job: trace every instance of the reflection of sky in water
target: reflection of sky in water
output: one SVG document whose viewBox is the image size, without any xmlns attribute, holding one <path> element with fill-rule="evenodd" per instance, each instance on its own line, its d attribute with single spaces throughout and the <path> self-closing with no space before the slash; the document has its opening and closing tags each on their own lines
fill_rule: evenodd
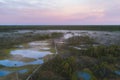
<svg viewBox="0 0 120 80">
<path fill-rule="evenodd" d="M 31 62 L 26 62 L 26 63 L 21 61 L 17 61 L 7 60 L 0 60 L 0 65 L 6 66 L 9 67 L 13 67 L 17 66 L 18 67 L 22 66 L 29 65 L 42 64 L 43 62 L 43 60 L 38 60 Z"/>
<path fill-rule="evenodd" d="M 116 71 L 114 72 L 118 75 L 120 75 L 120 71 Z"/>
<path fill-rule="evenodd" d="M 11 54 L 14 55 L 22 55 L 24 57 L 33 58 L 37 58 L 35 59 L 40 58 L 46 56 L 47 54 L 51 54 L 51 52 L 47 51 L 38 51 L 26 49 L 22 49 L 24 50 L 17 50 L 11 51 Z"/>
<path fill-rule="evenodd" d="M 42 46 L 40 45 L 45 46 L 50 44 L 48 43 L 43 41 L 39 42 L 41 41 L 36 42 L 38 41 L 29 43 L 29 46 Z"/>
<path fill-rule="evenodd" d="M 6 59 L 4 60 L 0 60 L 0 65 L 2 65 L 8 67 L 19 67 L 23 66 L 30 65 L 42 64 L 43 62 L 43 60 L 41 59 L 39 59 L 49 54 L 51 54 L 51 52 L 49 51 L 39 51 L 39 48 L 38 50 L 28 49 L 19 49 L 17 50 L 13 50 L 9 53 L 13 55 L 13 56 L 16 55 L 20 55 L 21 58 L 21 56 L 27 58 L 33 58 L 37 60 L 30 62 L 18 61 Z M 2 70 L 0 70 L 0 77 L 8 75 L 16 71 Z M 37 44 L 39 42 L 34 42 L 30 44 L 32 45 L 30 46 L 33 46 L 33 48 L 36 48 L 36 45 L 38 48 L 38 44 L 40 46 L 44 45 L 48 45 L 49 44 L 44 44 L 44 41 L 41 45 L 41 43 Z M 28 71 L 29 70 L 24 69 L 23 70 L 19 70 L 18 73 L 22 74 Z M 46 47 L 42 47 L 43 50 L 48 50 L 51 48 Z"/>
<path fill-rule="evenodd" d="M 45 50 L 50 50 L 50 48 L 46 48 L 48 47 L 44 48 L 40 48 L 40 49 Z"/>
<path fill-rule="evenodd" d="M 90 80 L 91 78 L 90 74 L 85 72 L 78 72 L 78 76 L 79 78 L 83 78 L 83 80 Z"/>
<path fill-rule="evenodd" d="M 72 34 L 66 34 L 65 33 L 64 38 L 67 39 L 73 36 Z"/>
<path fill-rule="evenodd" d="M 19 70 L 18 73 L 23 74 L 27 72 L 29 70 L 25 69 L 22 69 L 24 70 Z"/>
<path fill-rule="evenodd" d="M 101 31 L 86 31 L 80 30 L 82 31 L 77 30 L 79 31 L 68 31 L 72 33 L 65 33 L 63 37 L 65 39 L 72 38 L 70 37 L 77 36 L 86 36 L 86 35 L 93 38 L 99 43 L 107 45 L 113 44 L 118 45 L 120 45 L 120 41 L 119 43 L 120 39 L 119 36 L 120 38 L 120 32 L 118 31 L 119 32 L 115 32 Z M 66 32 L 68 32 L 67 30 Z"/>
<path fill-rule="evenodd" d="M 11 73 L 12 72 L 8 71 L 0 70 L 0 77 L 5 76 Z"/>
<path fill-rule="evenodd" d="M 10 71 L 4 70 L 0 70 L 0 77 L 8 75 L 14 72 L 17 72 L 15 71 Z M 25 69 L 22 69 L 24 70 L 19 70 L 18 73 L 23 74 L 27 72 L 29 70 Z"/>
</svg>

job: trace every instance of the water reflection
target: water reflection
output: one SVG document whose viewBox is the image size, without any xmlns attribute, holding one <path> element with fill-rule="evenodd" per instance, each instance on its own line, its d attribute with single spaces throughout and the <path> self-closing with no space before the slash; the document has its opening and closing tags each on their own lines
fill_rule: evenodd
<svg viewBox="0 0 120 80">
<path fill-rule="evenodd" d="M 19 67 L 27 65 L 29 65 L 42 64 L 43 62 L 43 60 L 38 60 L 31 62 L 26 62 L 18 61 L 6 60 L 0 60 L 0 65 L 2 65 L 8 67 Z"/>
<path fill-rule="evenodd" d="M 13 67 L 20 68 L 18 67 L 23 67 L 23 68 L 22 70 L 17 70 L 18 73 L 22 74 L 28 72 L 27 68 L 26 70 L 25 68 L 24 70 L 24 66 L 36 65 L 41 64 L 44 62 L 42 58 L 47 55 L 50 54 L 52 54 L 50 51 L 49 43 L 46 41 L 34 41 L 36 42 L 31 42 L 24 45 L 20 45 L 20 47 L 18 47 L 15 51 L 15 49 L 10 51 L 11 56 L 12 54 L 11 58 L 7 58 L 3 60 L 0 60 L 0 65 L 4 66 L 8 69 L 7 70 L 5 69 L 1 70 L 3 69 L 0 70 L 0 75 L 1 77 L 4 76 L 8 75 L 14 72 L 16 71 L 12 71 L 10 70 L 9 72 L 9 68 L 10 69 Z M 25 46 L 28 46 L 26 49 Z M 16 55 L 17 57 L 17 58 L 15 57 Z"/>
<path fill-rule="evenodd" d="M 23 74 L 27 72 L 29 70 L 25 69 L 22 69 L 24 70 L 19 70 L 18 73 Z"/>
<path fill-rule="evenodd" d="M 91 75 L 89 73 L 85 72 L 78 72 L 78 77 L 83 79 L 84 80 L 91 80 Z"/>
<path fill-rule="evenodd" d="M 11 73 L 10 71 L 0 70 L 0 77 L 5 76 Z"/>
<path fill-rule="evenodd" d="M 120 71 L 116 71 L 114 72 L 118 75 L 120 75 Z"/>
<path fill-rule="evenodd" d="M 15 72 L 17 71 L 10 71 L 4 70 L 0 70 L 0 77 L 2 77 L 10 74 Z M 24 70 L 19 70 L 18 72 L 19 74 L 23 74 L 27 72 L 29 70 L 26 69 L 22 69 Z"/>
<path fill-rule="evenodd" d="M 51 54 L 51 52 L 49 51 L 38 51 L 27 49 L 24 49 L 20 50 L 15 50 L 11 51 L 11 54 L 14 55 L 22 55 L 24 57 L 33 58 L 37 59 L 45 56 L 49 54 Z"/>
</svg>

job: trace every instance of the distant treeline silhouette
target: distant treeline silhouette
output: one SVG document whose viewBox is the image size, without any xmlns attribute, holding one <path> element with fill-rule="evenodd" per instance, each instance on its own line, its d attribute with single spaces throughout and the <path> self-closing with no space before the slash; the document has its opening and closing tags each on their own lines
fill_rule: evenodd
<svg viewBox="0 0 120 80">
<path fill-rule="evenodd" d="M 5 31 L 8 30 L 6 31 L 11 30 L 91 30 L 106 31 L 120 31 L 120 25 L 1 25 L 0 27 L 0 31 Z"/>
</svg>

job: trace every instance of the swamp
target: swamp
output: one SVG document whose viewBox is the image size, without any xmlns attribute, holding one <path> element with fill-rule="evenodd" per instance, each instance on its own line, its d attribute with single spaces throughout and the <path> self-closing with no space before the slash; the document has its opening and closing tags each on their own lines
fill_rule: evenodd
<svg viewBox="0 0 120 80">
<path fill-rule="evenodd" d="M 101 26 L 74 26 L 76 27 L 70 26 L 43 26 L 45 27 L 39 26 L 0 26 L 0 80 L 120 80 L 120 26 L 105 26 L 101 28 Z"/>
</svg>

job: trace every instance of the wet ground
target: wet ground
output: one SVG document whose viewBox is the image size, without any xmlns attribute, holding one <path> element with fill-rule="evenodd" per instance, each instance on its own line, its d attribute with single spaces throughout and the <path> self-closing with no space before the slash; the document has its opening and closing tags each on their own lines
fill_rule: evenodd
<svg viewBox="0 0 120 80">
<path fill-rule="evenodd" d="M 30 67 L 31 65 L 35 66 L 34 65 L 42 64 L 44 61 L 43 62 L 43 57 L 44 57 L 49 54 L 53 54 L 54 53 L 50 52 L 50 42 L 48 41 L 36 41 L 28 43 L 21 45 L 23 44 L 17 46 L 21 46 L 18 48 L 16 48 L 10 51 L 10 52 L 8 53 L 12 55 L 6 59 L 2 60 L 0 60 L 0 65 L 4 66 L 4 68 L 1 68 L 0 71 L 0 77 L 3 77 L 11 74 L 17 71 L 19 74 L 23 74 L 29 71 L 29 69 L 30 69 L 32 68 L 27 68 L 25 67 L 24 69 L 24 66 L 26 66 Z M 14 68 L 14 70 L 11 70 L 11 68 Z M 19 68 L 21 68 L 22 66 L 22 69 Z"/>
<path fill-rule="evenodd" d="M 50 44 L 51 43 L 47 40 L 45 41 L 35 41 L 19 45 L 17 45 L 16 44 L 15 49 L 11 49 L 9 52 L 9 54 L 12 56 L 5 58 L 7 59 L 0 60 L 0 65 L 5 67 L 0 68 L 0 80 L 1 80 L 1 77 L 5 77 L 8 76 L 13 73 L 18 72 L 20 74 L 24 74 L 38 65 L 44 63 L 43 57 L 44 57 L 50 54 L 53 54 L 50 49 L 51 49 Z M 3 36 L 8 37 L 19 37 L 23 35 L 21 34 L 41 34 L 39 35 L 44 34 L 49 34 L 53 32 L 59 32 L 64 33 L 64 36 L 60 39 L 64 41 L 64 40 L 69 38 L 73 36 L 88 36 L 95 39 L 98 43 L 106 45 L 112 45 L 110 44 L 120 45 L 120 32 L 118 31 L 114 32 L 104 31 L 85 31 L 81 30 L 83 31 L 75 30 L 42 30 L 44 31 L 37 30 L 33 31 L 35 30 L 17 30 L 19 31 L 7 32 L 0 32 L 0 38 L 5 37 Z M 90 80 L 90 75 L 88 73 L 80 72 L 79 75 L 81 77 L 85 79 L 83 80 Z M 114 72 L 119 75 L 120 75 L 120 72 L 118 71 Z M 82 48 L 76 47 L 74 48 L 80 49 Z M 88 76 L 87 78 L 85 77 Z"/>
</svg>

